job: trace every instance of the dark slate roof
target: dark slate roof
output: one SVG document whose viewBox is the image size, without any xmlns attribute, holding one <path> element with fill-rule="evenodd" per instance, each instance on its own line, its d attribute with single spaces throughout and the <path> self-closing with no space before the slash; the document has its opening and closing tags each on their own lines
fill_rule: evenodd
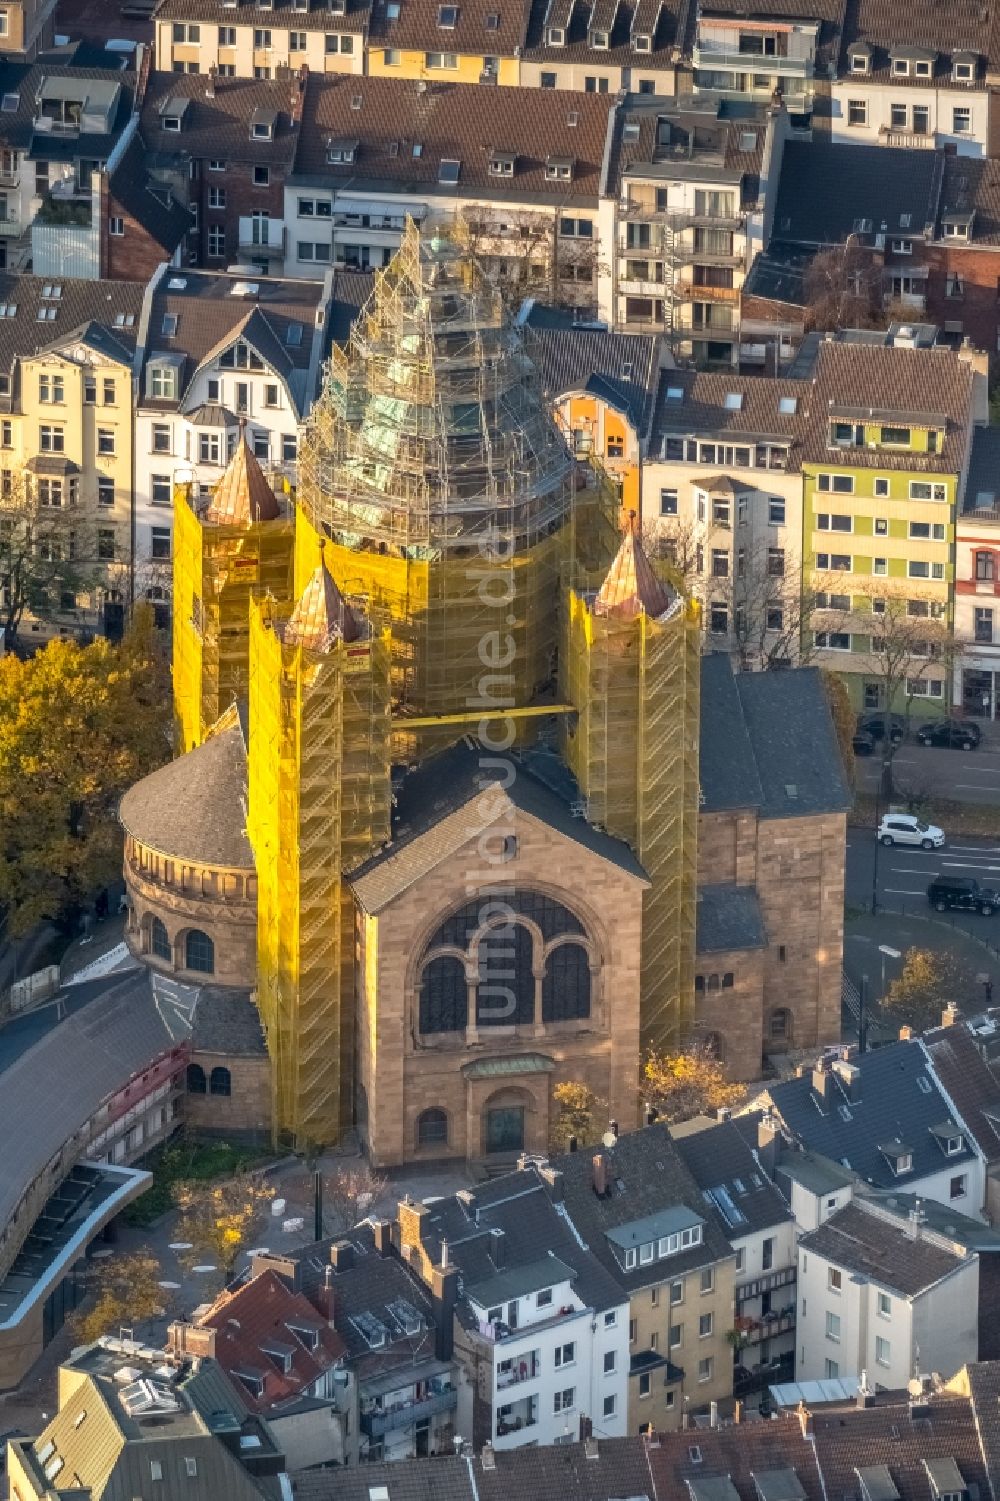
<svg viewBox="0 0 1000 1501">
<path fill-rule="evenodd" d="M 41 349 L 50 347 L 90 324 L 99 324 L 111 334 L 130 359 L 136 342 L 145 287 L 142 282 L 99 281 L 62 278 L 57 280 L 0 272 L 0 304 L 16 307 L 16 315 L 0 318 L 0 370 L 11 371 L 17 358 L 31 358 Z M 43 306 L 55 310 L 56 318 L 40 321 L 38 314 Z M 60 296 L 42 296 L 47 287 L 53 290 L 60 287 Z"/>
<path fill-rule="evenodd" d="M 973 214 L 971 241 L 974 245 L 1000 245 L 1000 163 L 996 159 L 946 156 L 939 219 L 948 214 Z M 956 244 L 953 239 L 945 242 L 951 245 Z"/>
<path fill-rule="evenodd" d="M 810 1073 L 772 1086 L 768 1092 L 777 1112 L 793 1136 L 814 1151 L 855 1172 L 876 1188 L 909 1190 L 920 1179 L 954 1164 L 956 1168 L 973 1160 L 974 1153 L 967 1143 L 957 1155 L 947 1158 L 932 1131 L 950 1116 L 950 1107 L 929 1072 L 924 1053 L 916 1041 L 899 1041 L 851 1060 L 860 1071 L 860 1098 L 850 1103 L 834 1071 L 831 1101 L 819 1110 Z M 879 1145 L 900 1139 L 913 1153 L 913 1170 L 897 1176 Z M 930 1085 L 930 1093 L 917 1082 L 921 1080 Z M 846 1120 L 838 1107 L 845 1106 Z"/>
<path fill-rule="evenodd" d="M 699 768 L 702 812 L 757 808 L 763 803 L 763 792 L 742 710 L 730 659 L 719 652 L 701 657 Z"/>
<path fill-rule="evenodd" d="M 667 1126 L 656 1124 L 619 1137 L 614 1146 L 568 1153 L 553 1159 L 550 1166 L 562 1173 L 565 1209 L 585 1242 L 616 1282 L 629 1293 L 713 1264 L 733 1254 Z M 704 1220 L 702 1244 L 626 1272 L 612 1250 L 607 1233 L 676 1207 L 682 1207 Z M 606 1158 L 609 1193 L 601 1199 L 593 1189 L 593 1158 L 598 1152 Z"/>
<path fill-rule="evenodd" d="M 920 1295 L 960 1267 L 966 1258 L 947 1248 L 936 1236 L 924 1232 L 914 1239 L 908 1232 L 906 1219 L 880 1212 L 859 1199 L 847 1205 L 826 1219 L 819 1227 L 800 1238 L 800 1246 L 846 1269 L 907 1297 Z"/>
<path fill-rule="evenodd" d="M 620 1284 L 611 1275 L 597 1245 L 585 1250 L 550 1199 L 546 1184 L 532 1165 L 475 1187 L 461 1198 L 454 1194 L 429 1206 L 423 1222 L 423 1244 L 432 1264 L 439 1260 L 442 1242 L 447 1242 L 449 1260 L 460 1268 L 465 1295 L 475 1295 L 477 1287 L 486 1287 L 498 1274 L 490 1254 L 493 1228 L 505 1231 L 505 1273 L 536 1266 L 541 1258 L 551 1261 L 553 1257 L 572 1270 L 571 1287 L 584 1305 L 597 1311 L 619 1306 L 623 1299 Z M 464 1296 L 459 1302 L 458 1316 L 473 1327 L 479 1327 Z"/>
<path fill-rule="evenodd" d="M 232 1056 L 267 1057 L 265 1038 L 258 1011 L 249 990 L 238 990 L 208 985 L 199 989 L 194 1009 L 192 1031 L 192 1047 L 195 1052 L 215 1053 Z"/>
<path fill-rule="evenodd" d="M 970 1363 L 966 1368 L 971 1406 L 981 1443 L 981 1451 L 985 1461 L 992 1497 L 1000 1496 L 1000 1361 Z"/>
<path fill-rule="evenodd" d="M 142 779 L 126 792 L 119 805 L 119 818 L 126 831 L 142 844 L 163 855 L 219 867 L 254 869 L 254 857 L 246 831 L 247 760 L 243 730 L 238 724 L 210 736 L 202 744 Z"/>
<path fill-rule="evenodd" d="M 547 15 L 554 19 L 553 9 L 546 0 L 532 0 L 523 55 L 527 62 L 559 64 L 591 62 L 596 66 L 622 66 L 635 70 L 637 58 L 630 41 L 633 32 L 645 31 L 652 36 L 652 51 L 638 55 L 644 67 L 661 68 L 671 66 L 672 47 L 683 38 L 688 12 L 697 8 L 690 0 L 666 0 L 662 7 L 655 7 L 650 0 L 625 0 L 616 8 L 607 49 L 592 49 L 588 41 L 588 25 L 592 8 L 581 0 L 565 0 L 558 8 L 559 16 L 567 22 L 565 45 L 550 46 L 546 40 L 545 23 Z"/>
<path fill-rule="evenodd" d="M 811 386 L 808 381 L 782 377 L 747 376 L 736 373 L 670 371 L 663 374 L 657 406 L 654 445 L 663 451 L 663 440 L 670 436 L 681 437 L 696 435 L 751 446 L 759 439 L 788 444 L 786 472 L 799 471 L 802 439 L 807 428 Z M 738 406 L 727 405 L 727 398 L 736 394 L 742 398 Z M 792 411 L 781 410 L 782 399 L 795 404 Z"/>
<path fill-rule="evenodd" d="M 347 0 L 346 14 L 333 17 L 324 0 L 310 0 L 308 10 L 293 8 L 293 0 L 275 0 L 266 21 L 271 26 L 302 30 L 311 29 L 359 32 L 364 30 L 370 15 L 370 5 L 367 0 Z M 177 20 L 211 22 L 233 24 L 234 20 L 252 24 L 256 18 L 252 11 L 243 16 L 238 10 L 235 18 L 231 7 L 226 7 L 223 0 L 160 0 L 155 13 L 157 20 Z"/>
<path fill-rule="evenodd" d="M 820 671 L 809 668 L 738 674 L 735 681 L 763 792 L 762 818 L 791 817 L 848 810 L 851 805 L 838 742 Z"/>
<path fill-rule="evenodd" d="M 928 1501 L 930 1490 L 924 1460 L 954 1458 L 967 1485 L 978 1486 L 982 1499 L 991 1495 L 971 1403 L 964 1398 L 937 1391 L 927 1396 L 928 1421 L 915 1422 L 911 1417 L 906 1393 L 877 1393 L 862 1410 L 855 1403 L 818 1405 L 812 1411 L 815 1449 L 830 1499 L 858 1495 L 857 1469 L 886 1465 L 902 1501 Z M 989 1423 L 996 1424 L 995 1393 Z"/>
<path fill-rule="evenodd" d="M 291 83 L 249 78 L 216 78 L 214 98 L 207 98 L 205 74 L 180 74 L 172 72 L 152 72 L 142 102 L 140 129 L 149 153 L 159 162 L 181 158 L 260 164 L 290 171 L 298 133 L 290 115 Z M 162 111 L 167 99 L 185 99 L 189 102 L 183 112 L 180 131 L 162 130 Z M 250 121 L 257 109 L 275 117 L 272 139 L 259 139 L 251 136 Z M 239 20 L 238 15 L 227 17 L 227 25 Z M 185 11 L 185 19 L 195 19 L 190 8 Z"/>
<path fill-rule="evenodd" d="M 886 174 L 883 145 L 832 145 L 825 142 L 787 141 L 784 148 L 773 228 L 776 240 L 812 246 L 842 244 L 862 219 L 872 221 L 869 237 L 884 230 L 889 236 L 920 237 L 926 229 L 933 234 L 944 159 L 939 152 L 902 149 L 894 151 L 892 172 Z"/>
<path fill-rule="evenodd" d="M 797 1414 L 780 1414 L 772 1420 L 660 1434 L 657 1447 L 649 1448 L 649 1461 L 654 1480 L 656 1501 L 692 1501 L 691 1482 L 728 1478 L 740 1501 L 760 1501 L 754 1476 L 776 1470 L 793 1469 L 809 1501 L 827 1501 L 810 1443 L 804 1438 Z M 830 1501 L 846 1493 L 829 1491 Z"/>
<path fill-rule="evenodd" d="M 835 730 L 819 672 L 812 668 L 733 674 L 728 656 L 710 653 L 701 659 L 700 774 L 703 813 L 757 807 L 764 818 L 803 816 L 848 810 L 850 804 Z"/>
<path fill-rule="evenodd" d="M 430 1459 L 399 1460 L 395 1462 L 301 1471 L 295 1474 L 293 1493 L 296 1501 L 371 1501 L 371 1494 L 384 1489 L 392 1501 L 478 1501 L 467 1459 L 453 1456 L 440 1456 Z"/>
<path fill-rule="evenodd" d="M 977 498 L 990 496 L 990 505 L 995 509 L 991 518 L 988 506 L 982 507 L 979 513 L 986 519 L 994 519 L 1000 514 L 1000 427 L 983 425 L 974 428 L 970 462 L 963 495 L 963 513 L 971 517 L 977 516 Z"/>
<path fill-rule="evenodd" d="M 977 1040 L 963 1021 L 923 1034 L 922 1043 L 929 1055 L 933 1069 L 963 1122 L 973 1134 L 987 1162 L 1000 1162 L 1000 1139 L 993 1121 L 1000 1127 L 1000 1083 Z M 992 1045 L 992 1058 L 997 1059 L 997 1044 L 1000 1038 L 995 1028 L 982 1041 L 988 1046 Z"/>
<path fill-rule="evenodd" d="M 586 1446 L 582 1443 L 533 1447 L 497 1452 L 491 1469 L 484 1468 L 481 1454 L 472 1462 L 479 1501 L 509 1501 L 513 1495 L 523 1501 L 606 1501 L 610 1498 L 629 1498 L 634 1501 L 655 1496 L 644 1440 L 638 1437 L 600 1438 Z"/>
<path fill-rule="evenodd" d="M 355 896 L 368 913 L 378 912 L 433 867 L 484 829 L 482 786 L 497 778 L 483 764 L 482 752 L 464 741 L 435 756 L 407 774 L 397 790 L 392 843 L 355 869 L 349 876 Z M 555 758 L 524 758 L 504 795 L 515 807 L 643 882 L 648 878 L 627 844 L 598 830 L 571 811 L 572 778 Z M 502 814 L 502 801 L 498 799 L 497 818 Z M 551 773 L 555 786 L 543 779 Z"/>
<path fill-rule="evenodd" d="M 374 286 L 373 272 L 346 270 L 338 268 L 335 273 L 330 312 L 330 335 L 332 342 L 342 344 L 347 342 L 352 325 L 371 294 Z"/>
<path fill-rule="evenodd" d="M 730 1121 L 704 1125 L 704 1129 L 686 1130 L 687 1122 L 672 1130 L 676 1147 L 689 1171 L 701 1190 L 720 1229 L 731 1240 L 790 1221 L 793 1217 L 785 1199 L 761 1169 L 754 1151 L 736 1124 Z"/>
<path fill-rule="evenodd" d="M 773 238 L 766 251 L 759 252 L 753 261 L 742 288 L 743 301 L 755 298 L 767 299 L 797 307 L 804 307 L 806 301 L 805 274 L 814 254 L 813 250 L 785 244 Z"/>
<path fill-rule="evenodd" d="M 525 319 L 527 352 L 539 370 L 544 394 L 552 400 L 573 390 L 588 390 L 625 413 L 642 441 L 649 425 L 657 391 L 663 341 L 660 336 L 615 333 L 598 329 L 544 326 L 533 307 Z"/>
<path fill-rule="evenodd" d="M 32 159 L 73 160 L 76 156 L 101 160 L 107 158 L 115 141 L 127 122 L 131 113 L 135 76 L 119 69 L 70 66 L 61 61 L 56 62 L 39 59 L 30 64 L 5 62 L 0 65 L 0 94 L 18 95 L 17 109 L 0 112 L 0 142 L 10 148 L 29 153 Z M 121 86 L 121 94 L 110 132 L 105 135 L 64 135 L 34 131 L 38 91 L 46 81 L 64 77 L 80 83 L 90 80 Z"/>
<path fill-rule="evenodd" d="M 170 189 L 150 176 L 146 169 L 147 154 L 140 136 L 135 133 L 109 177 L 108 186 L 110 196 L 142 226 L 169 259 L 192 226 L 191 212 L 171 194 Z"/>
<path fill-rule="evenodd" d="M 697 894 L 697 925 L 696 950 L 698 954 L 762 948 L 767 945 L 767 936 L 758 898 L 755 888 L 720 884 L 699 886 Z"/>
</svg>

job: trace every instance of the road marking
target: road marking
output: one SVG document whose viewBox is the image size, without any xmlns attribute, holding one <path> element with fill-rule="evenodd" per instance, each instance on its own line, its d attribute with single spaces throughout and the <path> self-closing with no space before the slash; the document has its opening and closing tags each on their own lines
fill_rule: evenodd
<svg viewBox="0 0 1000 1501">
<path fill-rule="evenodd" d="M 883 887 L 882 890 L 884 894 L 906 894 L 911 895 L 926 896 L 926 891 L 921 889 L 913 890 L 909 889 L 891 888 Z"/>
<path fill-rule="evenodd" d="M 941 863 L 947 867 L 974 870 L 985 872 L 995 872 L 1000 871 L 1000 865 L 965 862 L 945 861 Z"/>
<path fill-rule="evenodd" d="M 981 845 L 973 846 L 949 845 L 950 851 L 972 852 L 985 856 L 991 854 L 995 854 L 1000 855 L 1000 846 L 987 846 Z"/>
<path fill-rule="evenodd" d="M 927 874 L 926 868 L 890 867 L 892 873 L 905 874 Z"/>
</svg>

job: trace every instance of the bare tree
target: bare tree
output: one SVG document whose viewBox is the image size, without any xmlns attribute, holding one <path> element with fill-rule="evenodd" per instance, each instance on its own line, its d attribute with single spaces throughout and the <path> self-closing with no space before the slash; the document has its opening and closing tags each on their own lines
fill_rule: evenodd
<svg viewBox="0 0 1000 1501">
<path fill-rule="evenodd" d="M 470 205 L 459 210 L 458 229 L 463 242 L 498 288 L 505 303 L 516 308 L 526 295 L 536 294 L 558 305 L 591 307 L 595 301 L 597 268 L 596 225 L 591 219 L 592 235 L 561 236 L 558 232 L 561 214 L 544 211 L 492 209 L 482 205 Z"/>
<path fill-rule="evenodd" d="M 85 508 L 76 505 L 66 480 L 29 482 L 17 475 L 0 495 L 0 627 L 5 648 L 13 648 L 26 610 L 41 615 L 75 607 L 76 594 L 92 588 L 100 575 L 97 530 Z M 72 597 L 74 604 L 64 603 Z"/>
<path fill-rule="evenodd" d="M 819 252 L 808 265 L 804 274 L 804 290 L 806 305 L 806 325 L 808 329 L 831 330 L 846 327 L 880 327 L 884 322 L 882 268 L 871 250 L 850 236 L 845 244 Z"/>
</svg>

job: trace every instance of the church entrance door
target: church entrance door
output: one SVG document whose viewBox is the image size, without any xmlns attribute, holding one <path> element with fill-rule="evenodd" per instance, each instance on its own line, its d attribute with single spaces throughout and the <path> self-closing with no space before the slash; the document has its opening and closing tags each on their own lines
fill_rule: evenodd
<svg viewBox="0 0 1000 1501">
<path fill-rule="evenodd" d="M 488 1153 L 510 1153 L 522 1151 L 524 1147 L 524 1118 L 525 1112 L 523 1107 L 504 1107 L 487 1110 L 487 1136 L 486 1149 Z"/>
</svg>

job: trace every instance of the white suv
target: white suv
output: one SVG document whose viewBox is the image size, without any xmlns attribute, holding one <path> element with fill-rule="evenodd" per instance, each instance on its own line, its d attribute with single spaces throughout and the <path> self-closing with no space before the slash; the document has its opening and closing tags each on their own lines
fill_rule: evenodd
<svg viewBox="0 0 1000 1501">
<path fill-rule="evenodd" d="M 945 841 L 944 832 L 938 827 L 926 824 L 913 815 L 893 813 L 883 816 L 878 829 L 878 839 L 885 846 L 900 845 L 918 846 L 928 850 L 942 847 Z"/>
</svg>

